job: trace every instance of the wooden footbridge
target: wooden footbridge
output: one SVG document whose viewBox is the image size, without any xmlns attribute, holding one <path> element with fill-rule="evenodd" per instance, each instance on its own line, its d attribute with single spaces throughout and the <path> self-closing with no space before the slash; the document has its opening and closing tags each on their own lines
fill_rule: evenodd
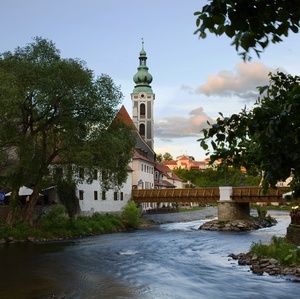
<svg viewBox="0 0 300 299">
<path fill-rule="evenodd" d="M 200 188 L 178 189 L 138 189 L 132 190 L 132 199 L 137 203 L 172 203 L 184 203 L 188 202 L 195 203 L 214 203 L 220 201 L 220 190 L 218 186 L 214 188 Z M 290 191 L 290 188 L 284 187 L 280 187 L 276 189 L 269 189 L 266 195 L 261 187 L 232 187 L 231 201 L 238 203 L 255 203 L 259 202 L 268 203 L 274 202 L 281 203 L 287 203 L 288 199 L 283 197 L 282 195 Z M 300 199 L 298 200 L 293 200 L 292 203 L 299 203 Z"/>
</svg>

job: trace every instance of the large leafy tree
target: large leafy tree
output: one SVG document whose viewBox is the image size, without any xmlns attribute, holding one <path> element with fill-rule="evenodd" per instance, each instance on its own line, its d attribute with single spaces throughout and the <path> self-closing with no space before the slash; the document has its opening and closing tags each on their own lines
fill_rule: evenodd
<svg viewBox="0 0 300 299">
<path fill-rule="evenodd" d="M 277 180 L 288 178 L 292 169 L 295 179 L 293 183 L 296 191 L 299 189 L 298 183 L 300 174 L 300 156 L 299 152 L 300 140 L 300 77 L 277 72 L 276 74 L 270 74 L 270 82 L 269 86 L 259 88 L 260 96 L 252 109 L 248 110 L 245 108 L 240 113 L 225 117 L 220 113 L 220 116 L 212 126 L 208 129 L 203 130 L 203 137 L 199 139 L 201 147 L 211 152 L 211 160 L 222 159 L 223 163 L 229 166 L 239 167 L 244 166 L 247 170 L 256 169 L 265 171 L 265 184 L 275 187 Z"/>
<path fill-rule="evenodd" d="M 195 12 L 197 29 L 195 32 L 201 38 L 206 38 L 208 32 L 212 33 L 218 36 L 226 34 L 232 40 L 232 44 L 244 59 L 251 58 L 249 53 L 251 49 L 255 51 L 258 56 L 267 47 L 269 43 L 276 43 L 281 42 L 283 37 L 287 37 L 290 32 L 298 33 L 300 24 L 300 1 L 296 0 L 209 0 L 207 5 L 203 6 L 201 11 Z"/>
<path fill-rule="evenodd" d="M 49 166 L 55 161 L 76 165 L 90 169 L 104 169 L 114 175 L 106 176 L 106 181 L 122 183 L 125 179 L 126 166 L 131 156 L 132 148 L 134 143 L 133 130 L 123 124 L 111 125 L 122 97 L 122 93 L 109 76 L 103 75 L 96 77 L 83 61 L 76 59 L 65 59 L 60 56 L 60 52 L 51 41 L 37 37 L 28 46 L 16 48 L 14 52 L 5 52 L 0 55 L 0 111 L 2 118 L 0 125 L 0 154 L 2 186 L 9 186 L 12 190 L 10 203 L 11 207 L 8 219 L 9 224 L 14 224 L 20 216 L 18 209 L 18 190 L 20 186 L 31 184 L 33 192 L 23 219 L 32 225 L 34 208 L 37 202 L 44 178 L 49 174 Z"/>
</svg>

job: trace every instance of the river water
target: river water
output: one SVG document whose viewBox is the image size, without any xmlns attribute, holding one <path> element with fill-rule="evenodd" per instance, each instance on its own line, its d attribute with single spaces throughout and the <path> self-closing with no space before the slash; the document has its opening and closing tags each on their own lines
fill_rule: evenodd
<svg viewBox="0 0 300 299">
<path fill-rule="evenodd" d="M 79 299 L 116 299 L 126 298 L 139 299 L 182 299 L 247 298 L 251 299 L 262 298 L 282 299 L 299 298 L 300 284 L 292 281 L 285 277 L 276 277 L 267 275 L 259 276 L 252 274 L 247 266 L 238 266 L 237 262 L 228 258 L 228 254 L 233 253 L 247 252 L 252 242 L 268 242 L 273 235 L 284 236 L 290 219 L 287 213 L 274 211 L 269 214 L 278 219 L 278 224 L 273 227 L 250 232 L 214 232 L 198 230 L 199 225 L 205 220 L 191 222 L 166 224 L 128 233 L 118 233 L 98 236 L 75 240 L 50 243 L 0 245 L 0 299 L 46 299 L 50 298 Z"/>
</svg>

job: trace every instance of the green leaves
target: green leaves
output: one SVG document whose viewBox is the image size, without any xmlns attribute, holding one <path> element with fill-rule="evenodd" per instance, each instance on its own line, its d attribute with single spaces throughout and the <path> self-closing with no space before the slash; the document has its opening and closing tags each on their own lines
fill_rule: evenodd
<svg viewBox="0 0 300 299">
<path fill-rule="evenodd" d="M 118 106 L 123 96 L 119 88 L 108 75 L 102 75 L 96 78 L 91 70 L 86 67 L 86 63 L 78 59 L 64 59 L 60 57 L 60 52 L 51 41 L 37 37 L 29 44 L 24 47 L 17 47 L 14 53 L 8 52 L 0 54 L 0 111 L 2 118 L 0 125 L 0 158 L 8 164 L 5 173 L 11 184 L 17 176 L 19 186 L 33 184 L 40 187 L 43 180 L 48 173 L 48 167 L 55 160 L 61 163 L 76 164 L 91 169 L 92 167 L 103 168 L 114 173 L 114 180 L 120 184 L 124 182 L 127 174 L 126 169 L 127 164 L 131 157 L 131 151 L 134 140 L 132 129 L 119 125 L 111 125 L 117 111 Z"/>
<path fill-rule="evenodd" d="M 200 139 L 200 146 L 206 150 L 211 149 L 211 160 L 222 159 L 225 164 L 237 166 L 243 166 L 250 170 L 260 169 L 266 171 L 266 181 L 274 186 L 279 179 L 285 180 L 290 174 L 291 168 L 295 169 L 295 177 L 299 185 L 300 175 L 300 157 L 299 152 L 300 130 L 300 77 L 277 72 L 276 74 L 270 74 L 270 85 L 257 88 L 260 90 L 260 99 L 256 103 L 253 109 L 248 111 L 245 109 L 238 114 L 234 114 L 227 118 L 220 113 L 220 117 L 216 121 L 205 133 L 202 139 Z"/>
<path fill-rule="evenodd" d="M 240 0 L 236 1 L 228 0 L 210 0 L 208 5 L 203 6 L 201 11 L 195 12 L 197 30 L 193 33 L 198 34 L 200 38 L 206 38 L 206 30 L 218 36 L 225 34 L 232 39 L 232 44 L 236 50 L 242 56 L 244 60 L 251 59 L 250 52 L 252 50 L 259 56 L 261 52 L 265 49 L 270 42 L 277 43 L 282 41 L 282 36 L 288 36 L 289 31 L 298 33 L 300 25 L 300 2 L 296 0 L 280 0 L 276 1 L 270 0 Z M 244 50 L 240 51 L 241 47 Z"/>
</svg>

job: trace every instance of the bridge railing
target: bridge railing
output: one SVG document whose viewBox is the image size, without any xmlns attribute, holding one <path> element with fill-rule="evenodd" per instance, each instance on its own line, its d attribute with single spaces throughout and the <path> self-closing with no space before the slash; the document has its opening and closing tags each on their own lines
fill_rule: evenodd
<svg viewBox="0 0 300 299">
<path fill-rule="evenodd" d="M 219 193 L 219 188 L 187 188 L 185 189 L 138 189 L 132 190 L 132 196 L 133 200 L 137 203 L 148 202 L 218 202 L 220 194 Z"/>
<path fill-rule="evenodd" d="M 287 202 L 286 198 L 281 197 L 283 194 L 290 191 L 290 188 L 286 187 L 282 187 L 275 189 L 269 188 L 265 194 L 264 191 L 262 187 L 258 187 L 254 186 L 256 187 L 233 187 L 233 191 L 231 197 L 233 201 L 238 202 L 272 202 L 276 202 L 283 203 Z"/>
<path fill-rule="evenodd" d="M 149 202 L 147 203 L 158 202 L 192 202 L 211 203 L 216 202 L 220 200 L 220 194 L 219 187 L 214 187 L 212 188 L 201 188 L 171 189 L 136 189 L 132 190 L 132 199 L 137 203 L 142 203 Z M 287 199 L 282 197 L 283 194 L 290 191 L 290 188 L 283 187 L 276 189 L 269 189 L 266 195 L 263 193 L 263 189 L 260 187 L 233 187 L 232 192 L 231 199 L 236 202 L 247 202 L 252 203 L 261 202 L 268 203 L 273 202 L 286 203 Z M 298 201 L 293 201 L 291 202 L 295 203 Z"/>
</svg>

